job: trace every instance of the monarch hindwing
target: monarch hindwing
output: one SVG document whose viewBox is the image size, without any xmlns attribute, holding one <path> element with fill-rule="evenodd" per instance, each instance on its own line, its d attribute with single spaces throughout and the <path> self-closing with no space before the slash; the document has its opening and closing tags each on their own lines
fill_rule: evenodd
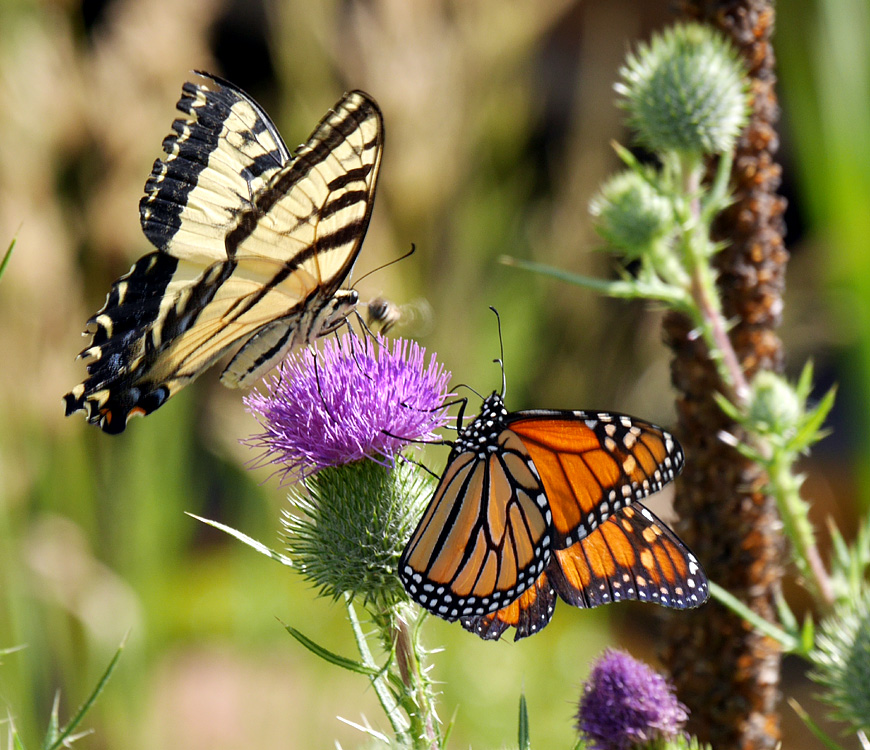
<svg viewBox="0 0 870 750">
<path fill-rule="evenodd" d="M 65 396 L 67 415 L 80 410 L 107 432 L 122 432 L 130 415 L 150 413 L 231 349 L 241 347 L 221 377 L 226 386 L 247 386 L 271 367 L 294 345 L 305 344 L 336 327 L 356 304 L 356 292 L 338 290 L 352 269 L 370 219 L 383 144 L 382 117 L 374 101 L 359 90 L 347 94 L 325 116 L 304 145 L 292 156 L 266 113 L 248 95 L 226 81 L 200 73 L 208 82 L 185 83 L 177 106 L 180 113 L 163 145 L 166 156 L 156 160 L 139 207 L 144 234 L 160 251 L 145 256 L 114 283 L 103 308 L 88 322 L 94 340 L 80 355 L 88 360 L 88 378 Z"/>
<path fill-rule="evenodd" d="M 684 609 L 700 606 L 709 596 L 707 579 L 696 557 L 669 528 L 642 504 L 637 503 L 613 515 L 595 531 L 569 548 L 555 551 L 546 571 L 527 592 L 502 610 L 484 616 L 461 618 L 462 626 L 488 640 L 498 639 L 509 627 L 516 627 L 515 641 L 534 634 L 548 624 L 555 609 L 556 595 L 570 605 L 581 608 L 591 608 L 619 601 L 632 600 L 654 602 L 669 608 Z"/>
</svg>

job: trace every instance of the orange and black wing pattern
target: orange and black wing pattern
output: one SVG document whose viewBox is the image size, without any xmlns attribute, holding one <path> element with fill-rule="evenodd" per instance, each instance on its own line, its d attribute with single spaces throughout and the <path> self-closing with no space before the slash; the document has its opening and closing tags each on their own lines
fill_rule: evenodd
<svg viewBox="0 0 870 750">
<path fill-rule="evenodd" d="M 433 498 L 400 558 L 399 574 L 409 595 L 428 610 L 447 620 L 488 614 L 508 605 L 535 583 L 549 562 L 552 544 L 551 517 L 541 480 L 521 439 L 502 425 L 507 414 L 499 397 L 493 396 L 485 401 L 480 415 L 459 434 Z"/>
<path fill-rule="evenodd" d="M 684 457 L 678 442 L 670 433 L 650 423 L 630 416 L 607 412 L 530 410 L 510 413 L 506 421 L 507 428 L 517 434 L 528 451 L 541 478 L 552 515 L 555 550 L 568 548 L 591 533 L 617 511 L 660 490 L 677 476 L 682 469 Z"/>
<path fill-rule="evenodd" d="M 555 608 L 556 594 L 548 575 L 555 567 L 555 558 L 551 558 L 550 566 L 538 579 L 533 586 L 528 589 L 509 605 L 497 611 L 482 616 L 462 617 L 460 621 L 464 628 L 486 640 L 497 640 L 510 627 L 516 628 L 515 641 L 537 633 L 550 622 Z"/>
<path fill-rule="evenodd" d="M 623 509 L 582 540 L 566 549 L 555 551 L 546 570 L 531 588 L 510 605 L 488 615 L 462 619 L 462 626 L 486 639 L 497 639 L 510 627 L 516 627 L 515 641 L 533 634 L 549 623 L 555 607 L 555 594 L 574 607 L 589 608 L 624 600 L 650 601 L 676 610 L 701 606 L 709 596 L 707 578 L 696 557 L 666 525 L 640 503 Z"/>
</svg>

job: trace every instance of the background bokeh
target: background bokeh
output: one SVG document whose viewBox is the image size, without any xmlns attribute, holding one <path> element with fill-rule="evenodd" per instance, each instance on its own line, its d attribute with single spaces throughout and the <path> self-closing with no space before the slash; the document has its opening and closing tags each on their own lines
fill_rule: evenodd
<svg viewBox="0 0 870 750">
<path fill-rule="evenodd" d="M 526 257 L 596 276 L 614 274 L 613 260 L 600 252 L 585 208 L 597 185 L 617 164 L 609 141 L 626 138 L 611 88 L 629 45 L 674 19 L 670 1 L 452 0 L 410 3 L 405 0 L 0 0 L 0 247 L 19 241 L 0 288 L 0 647 L 27 645 L 0 661 L 0 716 L 9 713 L 31 748 L 46 726 L 56 691 L 65 718 L 87 694 L 126 632 L 130 638 L 118 669 L 87 723 L 96 733 L 81 742 L 88 748 L 299 748 L 362 745 L 362 735 L 334 717 L 384 724 L 373 695 L 362 679 L 321 663 L 283 632 L 280 619 L 351 656 L 353 646 L 341 606 L 318 599 L 297 576 L 184 515 L 184 510 L 219 520 L 276 545 L 284 492 L 265 470 L 247 471 L 251 454 L 238 441 L 257 429 L 240 400 L 209 373 L 155 414 L 114 439 L 62 413 L 61 395 L 83 378 L 81 330 L 116 278 L 150 247 L 140 231 L 137 206 L 145 180 L 173 118 L 181 85 L 195 68 L 216 72 L 248 90 L 270 112 L 292 148 L 345 90 L 360 87 L 374 95 L 385 113 L 386 148 L 375 210 L 356 276 L 398 257 L 414 243 L 418 253 L 365 279 L 358 287 L 364 300 L 383 294 L 404 311 L 400 334 L 418 337 L 463 382 L 485 393 L 500 385 L 493 304 L 503 316 L 509 407 L 609 408 L 670 424 L 673 418 L 667 352 L 660 342 L 658 312 L 537 278 L 496 262 L 502 253 Z M 831 435 L 805 467 L 818 522 L 832 515 L 849 532 L 867 495 L 870 286 L 870 21 L 864 0 L 781 0 L 778 5 L 784 175 L 791 249 L 783 335 L 792 375 L 812 355 L 821 388 L 841 383 Z M 446 649 L 435 658 L 444 721 L 455 717 L 454 746 L 497 747 L 515 743 L 518 696 L 527 693 L 533 742 L 541 748 L 573 744 L 572 712 L 591 657 L 614 642 L 654 661 L 659 620 L 655 606 L 624 604 L 584 613 L 561 605 L 545 633 L 520 643 L 483 643 L 454 625 L 429 621 L 426 642 Z M 811 692 L 798 662 L 786 661 L 784 691 L 812 707 Z M 785 747 L 813 747 L 787 707 Z M 433 448 L 426 457 L 437 469 L 446 455 Z"/>
</svg>

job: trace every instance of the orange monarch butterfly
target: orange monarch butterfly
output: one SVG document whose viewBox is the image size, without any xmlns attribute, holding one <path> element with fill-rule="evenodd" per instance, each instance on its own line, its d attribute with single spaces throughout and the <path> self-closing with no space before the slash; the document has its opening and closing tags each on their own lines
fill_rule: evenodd
<svg viewBox="0 0 870 750">
<path fill-rule="evenodd" d="M 605 412 L 535 410 L 507 412 L 501 395 L 494 393 L 484 400 L 480 415 L 462 429 L 462 409 L 458 417 L 459 431 L 435 494 L 400 558 L 399 575 L 410 597 L 431 612 L 447 620 L 463 619 L 463 624 L 483 637 L 496 638 L 510 624 L 518 624 L 518 637 L 533 634 L 549 621 L 555 601 L 551 587 L 572 604 L 592 606 L 603 603 L 609 585 L 613 599 L 622 586 L 621 598 L 647 598 L 669 606 L 697 606 L 706 599 L 706 579 L 695 557 L 643 507 L 639 513 L 625 507 L 662 489 L 678 475 L 684 463 L 683 452 L 673 436 L 655 425 L 626 415 Z"/>
</svg>

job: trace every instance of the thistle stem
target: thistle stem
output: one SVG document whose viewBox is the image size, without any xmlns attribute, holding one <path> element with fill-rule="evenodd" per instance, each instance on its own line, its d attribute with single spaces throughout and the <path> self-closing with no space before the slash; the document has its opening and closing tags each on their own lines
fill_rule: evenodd
<svg viewBox="0 0 870 750">
<path fill-rule="evenodd" d="M 830 577 L 821 559 L 815 540 L 812 526 L 808 518 L 808 506 L 800 497 L 800 482 L 795 476 L 793 470 L 793 461 L 789 456 L 775 455 L 768 464 L 768 472 L 771 489 L 777 503 L 786 535 L 792 546 L 796 565 L 813 593 L 828 606 L 834 605 L 835 596 Z"/>
<path fill-rule="evenodd" d="M 694 315 L 722 381 L 724 396 L 744 414 L 750 394 L 750 388 L 727 330 L 727 323 L 723 315 L 713 272 L 709 260 L 712 254 L 710 242 L 708 221 L 705 221 L 700 198 L 700 182 L 703 168 L 699 165 L 683 164 L 684 191 L 688 199 L 688 216 L 684 218 L 683 251 L 691 276 L 691 294 L 696 304 Z M 816 594 L 828 605 L 833 604 L 834 594 L 831 582 L 815 543 L 813 529 L 808 519 L 808 506 L 801 500 L 799 492 L 800 483 L 793 474 L 793 461 L 780 454 L 765 440 L 756 434 L 749 436 L 767 468 L 771 491 L 776 500 L 787 536 L 792 545 L 795 561 L 800 571 Z"/>
<path fill-rule="evenodd" d="M 406 720 L 402 717 L 397 703 L 384 680 L 383 674 L 379 673 L 370 677 L 370 681 L 377 697 L 391 725 L 396 738 L 407 744 L 410 729 Z M 371 668 L 377 667 L 372 655 L 349 594 L 345 594 L 345 603 L 354 637 L 364 665 Z"/>
<path fill-rule="evenodd" d="M 404 704 L 412 723 L 411 730 L 414 736 L 415 747 L 437 750 L 440 746 L 437 715 L 424 673 L 418 641 L 415 636 L 404 612 L 398 610 L 400 605 L 391 610 L 392 638 L 396 664 L 408 699 Z"/>
<path fill-rule="evenodd" d="M 684 217 L 683 255 L 686 260 L 691 279 L 691 294 L 697 306 L 696 318 L 722 381 L 726 397 L 737 406 L 744 407 L 750 392 L 742 367 L 727 332 L 727 324 L 722 313 L 713 272 L 709 260 L 712 254 L 707 223 L 703 220 L 700 190 L 703 166 L 697 163 L 685 163 L 683 169 L 685 195 L 689 198 L 688 216 Z"/>
</svg>

